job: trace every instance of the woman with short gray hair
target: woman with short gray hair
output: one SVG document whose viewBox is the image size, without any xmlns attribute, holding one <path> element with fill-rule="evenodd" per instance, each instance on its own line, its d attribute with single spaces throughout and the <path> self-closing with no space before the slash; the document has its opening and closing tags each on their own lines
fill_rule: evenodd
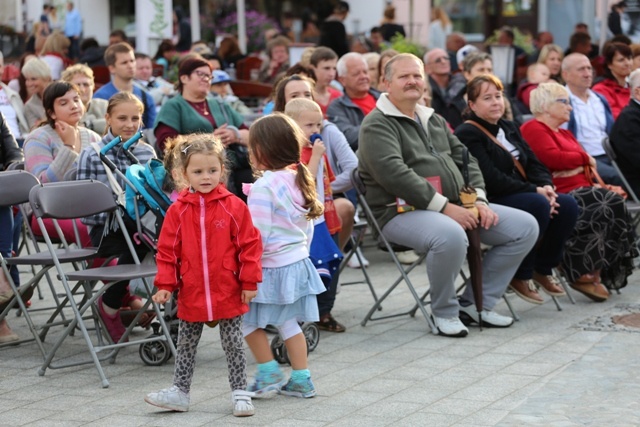
<svg viewBox="0 0 640 427">
<path fill-rule="evenodd" d="M 607 289 L 617 289 L 626 285 L 627 279 L 633 268 L 632 258 L 637 256 L 632 228 L 623 197 L 594 183 L 591 171 L 596 169 L 596 160 L 586 153 L 572 133 L 559 127 L 568 121 L 572 110 L 567 89 L 555 82 L 540 84 L 531 94 L 531 110 L 536 118 L 521 126 L 521 133 L 537 157 L 551 172 L 557 193 L 567 193 L 576 199 L 580 208 L 579 216 L 572 235 L 566 243 L 563 261 L 564 273 L 574 289 L 597 302 L 606 301 L 610 295 Z"/>
</svg>

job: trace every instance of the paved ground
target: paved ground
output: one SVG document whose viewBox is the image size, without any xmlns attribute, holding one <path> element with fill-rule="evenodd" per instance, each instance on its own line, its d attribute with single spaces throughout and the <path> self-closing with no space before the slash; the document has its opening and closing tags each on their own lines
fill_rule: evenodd
<svg viewBox="0 0 640 427">
<path fill-rule="evenodd" d="M 104 390 L 93 366 L 48 371 L 42 378 L 36 372 L 42 361 L 33 343 L 0 349 L 0 426 L 72 426 L 76 425 L 135 426 L 203 426 L 207 425 L 340 426 L 523 426 L 627 426 L 640 425 L 640 330 L 611 326 L 611 315 L 640 312 L 640 277 L 637 272 L 626 289 L 603 304 L 594 304 L 576 293 L 576 306 L 563 297 L 563 311 L 557 311 L 551 300 L 542 306 L 532 306 L 513 296 L 509 297 L 522 320 L 507 330 L 473 329 L 464 340 L 431 336 L 421 315 L 368 323 L 364 328 L 360 324 L 373 300 L 365 285 L 343 286 L 333 314 L 349 328 L 344 334 L 323 333 L 318 347 L 310 356 L 310 366 L 319 396 L 306 400 L 280 396 L 255 402 L 256 416 L 242 419 L 232 417 L 225 364 L 217 330 L 207 330 L 199 348 L 190 412 L 178 414 L 160 411 L 143 402 L 144 393 L 171 385 L 172 363 L 157 368 L 143 365 L 136 346 L 123 349 L 115 364 L 104 366 L 111 386 Z M 369 247 L 364 250 L 372 265 L 369 269 L 379 293 L 397 275 L 383 253 Z M 409 307 L 413 301 L 405 287 L 399 287 L 384 305 L 384 314 Z M 83 343 L 77 335 L 66 342 L 60 354 L 70 356 L 83 353 Z M 21 335 L 29 335 L 24 320 L 10 315 L 11 326 Z M 411 276 L 421 291 L 427 286 L 423 265 Z M 355 269 L 344 273 L 344 281 L 358 280 L 362 274 Z M 497 311 L 508 313 L 505 303 L 499 304 Z M 249 373 L 256 367 L 250 356 Z M 43 306 L 47 301 L 35 301 L 34 306 Z"/>
</svg>

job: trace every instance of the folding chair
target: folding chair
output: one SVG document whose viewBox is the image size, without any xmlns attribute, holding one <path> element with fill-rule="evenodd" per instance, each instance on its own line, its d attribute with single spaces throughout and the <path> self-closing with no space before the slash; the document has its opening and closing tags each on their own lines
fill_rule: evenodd
<svg viewBox="0 0 640 427">
<path fill-rule="evenodd" d="M 30 202 L 63 287 L 66 295 L 65 302 L 71 307 L 74 317 L 64 330 L 48 353 L 42 366 L 37 373 L 44 375 L 47 368 L 55 369 L 94 363 L 105 389 L 109 385 L 100 362 L 108 359 L 113 363 L 120 349 L 125 346 L 143 344 L 156 341 L 163 342 L 175 357 L 175 347 L 170 337 L 168 328 L 158 305 L 149 299 L 133 320 L 118 343 L 104 345 L 101 334 L 102 328 L 95 302 L 111 284 L 124 280 L 141 279 L 148 295 L 152 295 L 152 287 L 145 278 L 156 274 L 155 266 L 141 265 L 125 226 L 121 212 L 110 189 L 102 183 L 93 181 L 77 181 L 45 184 L 34 187 L 30 194 Z M 114 217 L 136 264 L 89 268 L 70 272 L 63 269 L 61 259 L 53 244 L 42 220 L 49 218 L 56 224 L 58 219 L 75 219 L 93 215 L 107 211 Z M 80 329 L 90 355 L 89 360 L 71 361 L 54 365 L 53 360 L 57 351 L 65 340 L 76 328 Z M 151 303 L 161 327 L 162 333 L 132 342 L 127 342 L 130 333 L 143 312 L 147 310 Z M 97 329 L 97 344 L 94 344 L 85 324 L 84 314 L 90 309 Z M 76 302 L 74 290 L 85 290 L 81 302 Z M 104 282 L 104 286 L 94 290 L 94 285 L 99 281 Z M 108 354 L 99 358 L 97 352 L 109 350 Z M 73 290 L 69 281 L 78 281 Z"/>
<path fill-rule="evenodd" d="M 49 271 L 54 265 L 52 257 L 47 253 L 39 253 L 37 244 L 33 241 L 35 248 L 34 252 L 5 259 L 0 253 L 0 262 L 4 273 L 15 295 L 19 295 L 19 298 L 13 298 L 0 312 L 0 319 L 4 318 L 12 308 L 16 307 L 25 315 L 25 319 L 34 338 L 7 343 L 0 346 L 13 345 L 35 340 L 44 358 L 46 354 L 43 344 L 47 329 L 53 325 L 68 324 L 63 312 L 56 310 L 43 326 L 35 325 L 29 313 L 35 310 L 27 309 L 22 296 L 38 284 L 42 278 L 46 277 L 49 283 L 53 298 L 57 308 L 60 304 L 51 280 L 49 276 Z M 38 179 L 33 175 L 23 170 L 0 172 L 0 206 L 7 206 L 21 205 L 29 200 L 29 194 L 31 189 L 39 184 Z M 9 273 L 10 266 L 32 266 L 33 277 L 27 282 L 18 287 L 13 281 Z M 78 261 L 94 257 L 95 250 L 84 250 L 72 254 L 59 250 L 59 257 L 66 262 Z M 40 269 L 36 271 L 35 267 L 39 265 Z M 30 229 L 27 224 L 26 228 L 30 233 Z M 55 321 L 59 317 L 61 321 Z"/>
<path fill-rule="evenodd" d="M 606 155 L 608 156 L 611 161 L 613 166 L 620 177 L 629 197 L 626 202 L 627 211 L 628 211 L 632 218 L 634 228 L 637 228 L 640 223 L 640 200 L 633 190 L 627 179 L 625 177 L 617 162 L 617 155 L 611 144 L 608 136 L 602 139 L 602 145 Z"/>
<path fill-rule="evenodd" d="M 426 254 L 420 254 L 419 258 L 412 264 L 406 268 L 398 261 L 395 251 L 403 251 L 412 249 L 392 244 L 386 239 L 369 206 L 365 198 L 366 192 L 366 188 L 360 176 L 357 167 L 351 172 L 351 180 L 356 192 L 358 202 L 362 208 L 368 223 L 372 226 L 379 237 L 379 241 L 381 245 L 381 249 L 387 252 L 400 273 L 400 275 L 386 291 L 383 295 L 376 299 L 374 304 L 369 311 L 361 323 L 364 327 L 368 321 L 372 321 L 398 317 L 406 315 L 414 315 L 416 310 L 412 309 L 405 312 L 391 314 L 374 318 L 373 316 L 376 311 L 380 310 L 382 303 L 400 283 L 405 282 L 414 299 L 417 306 L 424 316 L 432 332 L 437 335 L 438 331 L 425 307 L 424 299 L 419 296 L 408 276 L 410 272 L 426 258 Z"/>
<path fill-rule="evenodd" d="M 362 221 L 354 224 L 352 235 L 350 237 L 350 249 L 345 253 L 339 268 L 339 272 L 341 273 L 347 265 L 350 260 L 355 256 L 361 267 L 361 271 L 363 275 L 363 280 L 359 281 L 345 282 L 339 285 L 344 286 L 366 283 L 372 295 L 373 299 L 377 302 L 378 298 L 369 275 L 364 265 L 364 261 L 360 251 L 358 251 L 366 234 L 367 222 Z M 378 307 L 378 310 L 382 310 L 382 307 Z"/>
</svg>

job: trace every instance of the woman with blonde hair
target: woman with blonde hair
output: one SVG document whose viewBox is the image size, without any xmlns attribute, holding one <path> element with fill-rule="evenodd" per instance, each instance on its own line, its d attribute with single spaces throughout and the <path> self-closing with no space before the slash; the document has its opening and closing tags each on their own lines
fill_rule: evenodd
<svg viewBox="0 0 640 427">
<path fill-rule="evenodd" d="M 605 301 L 610 296 L 607 288 L 616 289 L 624 286 L 633 268 L 632 258 L 637 256 L 632 228 L 623 198 L 615 192 L 594 183 L 591 171 L 595 170 L 596 162 L 582 147 L 570 131 L 559 127 L 569 120 L 572 109 L 568 89 L 555 82 L 540 84 L 531 94 L 530 106 L 535 118 L 521 126 L 521 133 L 539 160 L 550 170 L 555 191 L 559 193 L 566 193 L 575 198 L 580 209 L 578 219 L 572 234 L 565 246 L 562 265 L 565 275 L 570 282 L 572 288 L 597 302 Z"/>
<path fill-rule="evenodd" d="M 537 62 L 544 64 L 549 68 L 550 74 L 550 78 L 561 84 L 565 84 L 561 76 L 561 67 L 564 56 L 563 50 L 560 46 L 553 44 L 546 44 L 541 50 Z"/>
<path fill-rule="evenodd" d="M 85 108 L 85 113 L 81 119 L 80 124 L 85 127 L 94 131 L 100 135 L 104 135 L 106 130 L 106 124 L 105 115 L 107 112 L 108 101 L 104 99 L 93 98 L 95 86 L 93 70 L 84 64 L 76 64 L 65 69 L 61 76 L 61 80 L 74 84 L 78 87 L 80 97 Z"/>
<path fill-rule="evenodd" d="M 51 71 L 46 62 L 38 58 L 33 58 L 25 62 L 20 72 L 24 76 L 27 93 L 29 98 L 25 104 L 24 113 L 29 128 L 32 129 L 38 125 L 46 121 L 46 115 L 43 103 L 43 95 L 46 88 L 51 82 Z"/>
<path fill-rule="evenodd" d="M 429 35 L 428 40 L 430 49 L 438 48 L 442 49 L 446 49 L 446 38 L 452 31 L 452 24 L 449 17 L 442 7 L 436 7 L 431 9 L 431 21 L 429 25 Z"/>
<path fill-rule="evenodd" d="M 47 37 L 40 53 L 40 58 L 48 64 L 51 70 L 51 75 L 53 80 L 59 80 L 64 69 L 72 64 L 72 62 L 67 56 L 70 45 L 70 41 L 64 34 L 59 31 L 55 31 Z"/>
</svg>

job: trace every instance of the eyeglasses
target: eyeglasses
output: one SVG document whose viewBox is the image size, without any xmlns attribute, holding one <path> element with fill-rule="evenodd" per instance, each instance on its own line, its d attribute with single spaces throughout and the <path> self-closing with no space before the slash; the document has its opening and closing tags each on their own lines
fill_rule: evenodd
<svg viewBox="0 0 640 427">
<path fill-rule="evenodd" d="M 450 60 L 451 59 L 447 56 L 443 57 L 441 57 L 434 60 L 435 63 L 438 63 L 449 62 Z"/>
<path fill-rule="evenodd" d="M 561 103 L 565 105 L 570 105 L 570 100 L 565 98 L 558 98 L 560 99 L 556 99 L 555 102 Z"/>
<path fill-rule="evenodd" d="M 198 78 L 207 82 L 212 80 L 212 75 L 209 73 L 207 73 L 195 70 L 194 73 Z"/>
</svg>

